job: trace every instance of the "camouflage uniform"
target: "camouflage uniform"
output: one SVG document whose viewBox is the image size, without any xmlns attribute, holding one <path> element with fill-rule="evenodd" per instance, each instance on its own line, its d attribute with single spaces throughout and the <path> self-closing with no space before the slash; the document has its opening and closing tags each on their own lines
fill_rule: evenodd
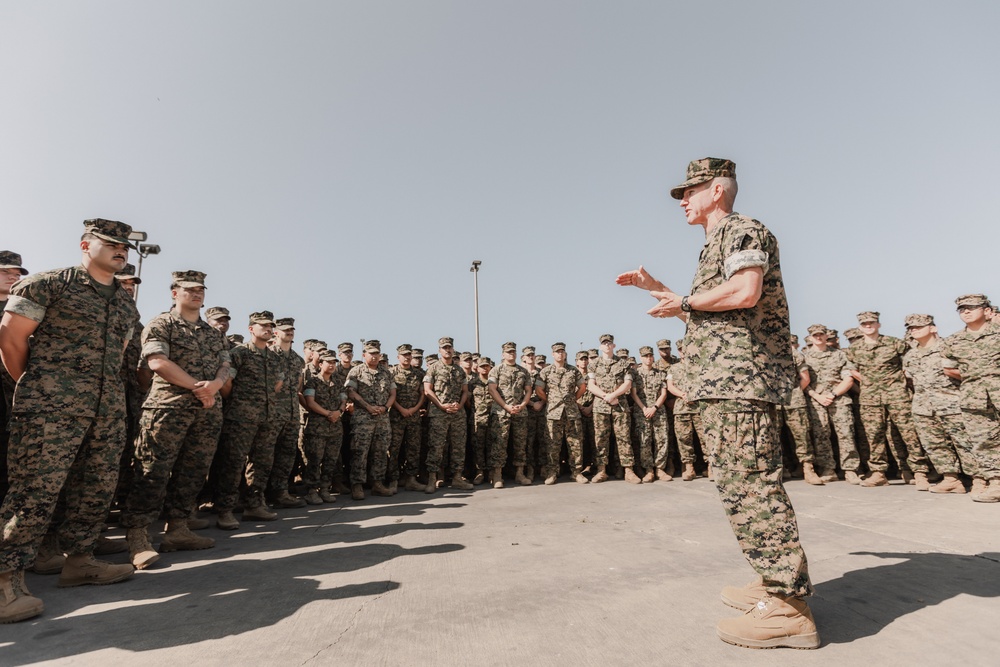
<svg viewBox="0 0 1000 667">
<path fill-rule="evenodd" d="M 295 462 L 300 434 L 300 424 L 299 383 L 306 365 L 304 359 L 292 349 L 286 351 L 275 345 L 273 349 L 281 361 L 285 380 L 282 389 L 282 397 L 276 403 L 276 419 L 282 423 L 275 442 L 273 463 L 267 484 L 267 496 L 273 499 L 288 491 L 290 478 Z M 277 326 L 282 326 L 280 319 Z"/>
<path fill-rule="evenodd" d="M 580 409 L 582 422 L 581 426 L 582 432 L 582 463 L 585 468 L 594 464 L 595 454 L 595 442 L 593 413 L 592 411 L 595 398 L 589 389 L 576 401 Z M 589 377 L 589 367 L 585 378 Z"/>
<path fill-rule="evenodd" d="M 630 467 L 634 464 L 631 442 L 628 405 L 623 394 L 616 405 L 612 405 L 599 396 L 594 397 L 593 412 L 597 466 L 607 465 L 608 460 L 611 432 L 614 431 L 619 459 L 622 466 Z M 602 355 L 592 362 L 588 370 L 589 379 L 593 380 L 600 389 L 607 393 L 613 392 L 625 382 L 631 382 L 630 366 L 627 359 L 607 359 Z"/>
<path fill-rule="evenodd" d="M 30 564 L 49 526 L 61 488 L 65 499 L 64 519 L 56 527 L 60 550 L 72 554 L 92 554 L 116 486 L 120 457 L 126 442 L 124 389 L 120 375 L 125 345 L 139 316 L 131 296 L 115 282 L 110 287 L 97 283 L 82 266 L 33 274 L 13 285 L 5 310 L 37 322 L 25 371 L 16 385 L 8 457 L 10 489 L 0 510 L 3 525 L 0 544 L 0 572 L 23 569 Z"/>
<path fill-rule="evenodd" d="M 817 461 L 812 443 L 810 439 L 808 404 L 803 391 L 797 382 L 791 393 L 787 404 L 780 406 L 779 414 L 792 436 L 795 448 L 796 457 L 800 463 L 814 463 L 822 470 L 834 468 L 832 457 L 824 461 Z M 793 353 L 793 359 L 798 373 L 807 368 L 804 355 L 796 349 Z"/>
<path fill-rule="evenodd" d="M 960 382 L 949 377 L 943 372 L 942 339 L 935 337 L 924 347 L 913 347 L 904 355 L 903 370 L 912 380 L 914 388 L 912 407 L 913 420 L 922 444 L 935 469 L 940 473 L 964 473 L 972 476 L 977 475 L 978 469 L 971 447 L 965 435 L 960 404 Z"/>
<path fill-rule="evenodd" d="M 391 431 L 389 412 L 391 408 L 390 400 L 394 398 L 396 387 L 388 369 L 377 365 L 374 370 L 364 362 L 350 369 L 344 386 L 355 392 L 368 406 L 389 407 L 383 414 L 371 415 L 366 408 L 359 406 L 354 415 L 354 431 L 351 445 L 352 451 L 352 462 L 350 480 L 352 484 L 364 484 L 366 480 L 369 451 L 372 457 L 372 482 L 381 482 L 385 479 Z"/>
<path fill-rule="evenodd" d="M 486 467 L 492 469 L 506 466 L 508 442 L 511 442 L 512 464 L 516 467 L 530 464 L 526 451 L 531 408 L 530 403 L 516 415 L 511 415 L 499 403 L 493 402 L 490 429 L 490 444 Z M 532 382 L 528 371 L 519 365 L 501 362 L 489 372 L 488 383 L 496 385 L 497 390 L 506 405 L 511 406 L 519 404 L 524 400 L 526 393 L 532 391 Z"/>
<path fill-rule="evenodd" d="M 333 423 L 321 414 L 306 411 L 301 446 L 304 463 L 302 481 L 304 486 L 311 491 L 329 490 L 340 470 L 340 460 L 343 437 L 342 417 Z M 324 410 L 342 410 L 347 397 L 344 386 L 345 379 L 339 380 L 334 372 L 328 382 L 318 371 L 309 374 L 303 388 L 303 395 L 311 398 Z M 338 362 L 337 369 L 342 368 Z"/>
<path fill-rule="evenodd" d="M 8 487 L 7 459 L 10 430 L 10 422 L 12 414 L 12 403 L 16 383 L 7 371 L 4 365 L 0 362 L 0 504 L 4 500 Z M 22 277 L 28 274 L 27 270 L 21 266 L 22 262 L 21 254 L 10 251 L 0 251 L 0 269 L 18 269 Z M 6 299 L 0 301 L 0 318 L 7 303 Z"/>
<path fill-rule="evenodd" d="M 911 414 L 912 398 L 907 388 L 902 368 L 902 357 L 910 347 L 900 339 L 889 336 L 879 335 L 874 345 L 863 338 L 846 350 L 847 357 L 854 363 L 862 377 L 860 385 L 859 403 L 862 429 L 870 448 L 869 469 L 885 473 L 888 467 L 886 441 L 889 419 L 896 426 L 905 444 L 905 451 L 895 451 L 900 469 L 926 473 L 928 469 L 928 462 L 914 427 Z"/>
<path fill-rule="evenodd" d="M 163 511 L 169 519 L 188 519 L 215 453 L 223 423 L 220 395 L 216 394 L 214 407 L 205 408 L 191 390 L 172 384 L 157 373 L 142 409 L 140 436 L 135 448 L 135 457 L 138 465 L 122 517 L 122 525 L 127 528 L 143 528 L 153 523 Z M 229 363 L 230 357 L 225 336 L 201 319 L 194 323 L 184 320 L 175 309 L 153 318 L 142 333 L 142 359 L 161 354 L 197 381 L 215 379 L 220 369 Z"/>
<path fill-rule="evenodd" d="M 974 332 L 965 329 L 945 338 L 940 352 L 945 359 L 946 367 L 957 368 L 961 374 L 960 403 L 966 437 L 973 450 L 979 470 L 974 474 L 987 480 L 1000 480 L 1000 402 L 1000 328 L 988 323 L 978 331 Z"/>
<path fill-rule="evenodd" d="M 674 432 L 676 436 L 681 463 L 694 465 L 697 459 L 697 453 L 694 442 L 696 436 L 703 449 L 703 454 L 706 461 L 710 462 L 710 453 L 707 447 L 707 442 L 702 424 L 701 415 L 696 405 L 676 397 L 673 408 L 673 420 Z M 687 366 L 685 359 L 682 358 L 672 364 L 667 379 L 673 382 L 678 389 L 682 389 Z"/>
<path fill-rule="evenodd" d="M 540 372 L 535 384 L 546 392 L 547 399 L 546 422 L 547 433 L 546 476 L 559 475 L 561 445 L 565 437 L 569 458 L 569 466 L 573 475 L 581 474 L 583 467 L 582 417 L 576 401 L 576 394 L 580 387 L 585 385 L 586 381 L 576 367 L 567 363 L 561 368 L 555 364 L 547 366 Z"/>
<path fill-rule="evenodd" d="M 421 442 L 421 420 L 419 412 L 405 418 L 394 408 L 390 413 L 391 437 L 389 454 L 388 477 L 390 482 L 398 480 L 400 471 L 399 456 L 403 457 L 403 474 L 415 477 L 419 473 Z M 423 370 L 412 367 L 406 370 L 397 364 L 392 371 L 393 380 L 397 391 L 395 405 L 406 408 L 413 408 L 418 404 L 423 394 Z"/>
<path fill-rule="evenodd" d="M 545 464 L 545 453 L 547 449 L 547 439 L 545 407 L 541 398 L 534 394 L 533 389 L 529 389 L 531 396 L 525 410 L 527 421 L 527 428 L 525 452 L 525 464 L 541 471 Z M 529 381 L 532 388 L 535 386 L 541 369 L 529 371 Z M 518 465 L 515 460 L 514 465 Z"/>
<path fill-rule="evenodd" d="M 428 409 L 429 418 L 428 447 L 426 466 L 428 472 L 437 474 L 441 469 L 442 459 L 448 455 L 452 475 L 460 475 L 464 468 L 466 426 L 464 409 L 459 409 L 457 413 L 450 414 L 443 411 L 432 402 Z M 465 373 L 456 362 L 449 364 L 438 361 L 429 367 L 423 379 L 425 385 L 431 385 L 441 404 L 459 403 L 462 399 L 467 383 Z"/>
<path fill-rule="evenodd" d="M 262 506 L 273 461 L 275 443 L 287 417 L 277 405 L 288 399 L 283 387 L 277 387 L 278 382 L 295 381 L 284 376 L 286 363 L 269 347 L 257 348 L 251 341 L 230 350 L 233 375 L 232 390 L 227 398 L 220 452 L 223 456 L 215 491 L 215 505 L 218 512 L 233 511 L 239 499 L 241 482 L 245 475 L 247 489 L 243 502 L 245 509 L 254 509 Z"/>
<path fill-rule="evenodd" d="M 477 374 L 469 381 L 469 391 L 473 406 L 473 419 L 472 446 L 475 469 L 478 473 L 486 470 L 488 466 L 486 458 L 487 446 L 490 434 L 490 417 L 494 401 L 488 390 L 488 382 L 484 382 Z M 480 360 L 482 366 L 485 360 Z M 490 365 L 487 359 L 485 365 Z"/>
<path fill-rule="evenodd" d="M 643 404 L 635 404 L 633 414 L 633 426 L 639 437 L 640 463 L 647 471 L 652 468 L 664 469 L 666 467 L 669 442 L 667 414 L 665 406 L 656 404 L 660 394 L 666 391 L 667 373 L 654 368 L 646 369 L 640 366 L 633 375 L 633 389 Z M 643 405 L 656 408 L 656 414 L 651 418 L 646 418 L 642 408 Z"/>
<path fill-rule="evenodd" d="M 842 471 L 857 472 L 861 462 L 854 438 L 854 415 L 850 395 L 836 396 L 828 407 L 810 397 L 810 416 L 814 441 L 814 462 L 820 472 L 834 470 L 832 442 L 830 435 L 831 425 L 837 436 L 840 464 Z M 810 392 L 829 393 L 844 380 L 850 377 L 855 365 L 848 360 L 844 351 L 830 349 L 820 352 L 814 348 L 804 357 L 810 370 Z"/>
<path fill-rule="evenodd" d="M 707 235 L 691 290 L 692 297 L 723 283 L 739 270 L 756 266 L 763 270 L 762 294 L 755 307 L 718 312 L 690 311 L 683 350 L 688 369 L 681 387 L 688 400 L 699 404 L 711 454 L 716 484 L 734 532 L 747 559 L 761 577 L 766 591 L 785 595 L 804 596 L 812 593 L 805 554 L 800 544 L 794 511 L 781 481 L 781 452 L 776 407 L 785 403 L 797 377 L 790 349 L 788 308 L 782 281 L 777 239 L 760 222 L 734 212 L 716 223 Z M 727 161 L 708 161 L 720 169 L 716 176 L 735 175 L 735 166 Z M 689 181 L 698 175 L 698 163 L 692 163 L 688 170 Z M 684 195 L 676 189 L 670 193 L 677 199 Z"/>
</svg>

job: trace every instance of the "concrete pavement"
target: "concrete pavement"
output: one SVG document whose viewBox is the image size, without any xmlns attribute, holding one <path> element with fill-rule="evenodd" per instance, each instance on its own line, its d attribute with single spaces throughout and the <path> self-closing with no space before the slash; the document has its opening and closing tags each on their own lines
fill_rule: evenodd
<svg viewBox="0 0 1000 667">
<path fill-rule="evenodd" d="M 754 577 L 736 545 L 712 484 L 704 479 L 634 486 L 616 480 L 602 485 L 578 485 L 564 478 L 556 485 L 427 494 L 401 491 L 397 496 L 280 511 L 278 522 L 245 523 L 238 532 L 202 531 L 218 540 L 214 550 L 163 554 L 155 567 L 117 585 L 58 589 L 55 576 L 28 575 L 28 585 L 47 605 L 41 618 L 0 627 L 0 665 L 46 664 L 109 665 L 614 665 L 634 663 L 694 665 L 923 664 L 993 664 L 1000 646 L 1000 505 L 973 504 L 968 496 L 937 496 L 895 483 L 886 488 L 862 489 L 842 482 L 814 488 L 800 481 L 788 482 L 817 593 L 811 601 L 824 645 L 816 651 L 756 651 L 728 646 L 715 637 L 716 620 L 739 613 L 718 601 L 723 585 L 745 583 Z M 107 559 L 126 562 L 124 553 Z"/>
</svg>

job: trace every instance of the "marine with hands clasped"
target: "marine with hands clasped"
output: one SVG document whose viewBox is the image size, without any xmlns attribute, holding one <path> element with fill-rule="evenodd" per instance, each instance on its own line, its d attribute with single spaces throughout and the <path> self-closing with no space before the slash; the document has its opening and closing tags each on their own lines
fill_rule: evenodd
<svg viewBox="0 0 1000 667">
<path fill-rule="evenodd" d="M 364 343 L 363 363 L 352 368 L 345 381 L 348 396 L 356 405 L 354 432 L 352 440 L 351 492 L 353 500 L 363 500 L 365 496 L 363 486 L 366 480 L 369 451 L 372 457 L 372 494 L 386 497 L 394 495 L 384 484 L 389 453 L 391 430 L 389 413 L 396 398 L 396 386 L 388 369 L 381 365 L 381 343 L 373 339 Z"/>
<path fill-rule="evenodd" d="M 531 485 L 532 479 L 524 474 L 526 465 L 529 465 L 527 450 L 529 417 L 528 413 L 533 384 L 529 372 L 524 368 L 516 364 L 517 347 L 515 342 L 507 342 L 502 345 L 501 362 L 491 370 L 488 376 L 488 390 L 493 400 L 489 443 L 488 466 L 490 470 L 490 481 L 495 488 L 503 488 L 502 471 L 507 461 L 508 443 L 512 453 L 512 464 L 515 470 L 515 483 L 522 485 Z"/>
<path fill-rule="evenodd" d="M 748 561 L 759 578 L 744 588 L 729 587 L 723 590 L 723 602 L 748 611 L 741 617 L 724 619 L 717 626 L 718 637 L 731 644 L 759 648 L 783 647 L 816 648 L 821 644 L 810 609 L 803 598 L 813 593 L 805 554 L 800 543 L 794 511 L 781 481 L 781 452 L 777 410 L 785 402 L 797 378 L 789 344 L 790 336 L 787 302 L 783 285 L 777 240 L 762 223 L 732 211 L 737 191 L 735 163 L 725 159 L 705 158 L 689 163 L 685 182 L 671 190 L 671 196 L 680 201 L 689 225 L 703 226 L 706 237 L 689 297 L 677 295 L 642 268 L 619 275 L 616 282 L 649 290 L 658 303 L 646 312 L 655 317 L 678 317 L 687 323 L 683 350 L 690 367 L 681 382 L 687 398 L 700 408 L 712 453 L 715 481 L 733 530 Z"/>
<path fill-rule="evenodd" d="M 424 377 L 424 390 L 430 402 L 429 412 L 428 453 L 426 459 L 428 478 L 424 493 L 434 493 L 437 488 L 437 477 L 439 472 L 444 473 L 441 469 L 442 460 L 447 452 L 452 474 L 451 487 L 461 490 L 470 490 L 474 487 L 461 476 L 465 459 L 466 425 L 464 408 L 468 400 L 468 381 L 464 372 L 454 359 L 453 338 L 443 336 L 439 341 L 439 360 L 429 367 Z"/>
<path fill-rule="evenodd" d="M 578 369 L 567 363 L 566 343 L 558 342 L 552 345 L 553 364 L 544 366 L 535 382 L 535 391 L 546 404 L 546 454 L 545 485 L 556 484 L 559 474 L 561 448 L 564 437 L 567 444 L 570 470 L 574 480 L 579 483 L 589 483 L 583 472 L 583 421 L 577 401 L 586 392 L 587 382 Z"/>
</svg>

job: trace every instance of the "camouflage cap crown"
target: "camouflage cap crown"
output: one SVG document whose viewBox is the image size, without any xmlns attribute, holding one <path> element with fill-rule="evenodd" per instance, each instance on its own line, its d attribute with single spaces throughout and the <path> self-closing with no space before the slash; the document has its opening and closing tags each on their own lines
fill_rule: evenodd
<svg viewBox="0 0 1000 667">
<path fill-rule="evenodd" d="M 336 347 L 340 353 L 349 353 L 347 352 L 353 353 L 353 344 L 349 342 L 342 342 Z"/>
<path fill-rule="evenodd" d="M 128 262 L 125 267 L 113 276 L 120 281 L 125 280 L 132 280 L 137 284 L 141 284 L 141 278 L 136 277 L 136 266 Z"/>
<path fill-rule="evenodd" d="M 536 351 L 534 346 L 525 346 L 522 350 L 522 355 L 534 355 Z"/>
<path fill-rule="evenodd" d="M 413 350 L 412 345 L 403 343 L 397 347 L 397 353 L 402 355 L 407 354 L 412 354 Z"/>
<path fill-rule="evenodd" d="M 867 322 L 879 322 L 880 314 L 878 311 L 863 311 L 857 315 L 857 317 L 859 324 L 863 324 Z"/>
<path fill-rule="evenodd" d="M 561 342 L 557 342 L 552 344 L 551 351 L 554 352 L 560 351 L 564 352 L 566 351 L 566 347 L 565 343 Z"/>
<path fill-rule="evenodd" d="M 275 327 L 280 330 L 293 330 L 295 327 L 295 322 L 294 318 L 287 317 L 285 318 L 280 318 L 275 321 Z"/>
<path fill-rule="evenodd" d="M 114 243 L 124 244 L 130 248 L 135 249 L 136 247 L 129 237 L 133 230 L 131 226 L 126 223 L 99 218 L 84 220 L 85 232 Z"/>
<path fill-rule="evenodd" d="M 207 320 L 215 320 L 223 318 L 231 318 L 229 310 L 224 307 L 210 307 L 205 312 L 205 316 Z"/>
<path fill-rule="evenodd" d="M 424 354 L 424 350 L 420 348 L 413 348 L 412 351 L 413 357 L 418 358 L 423 358 Z"/>
<path fill-rule="evenodd" d="M 441 337 L 438 341 L 439 348 L 449 347 L 453 347 L 454 343 L 453 338 L 449 337 Z"/>
<path fill-rule="evenodd" d="M 657 343 L 657 348 L 662 349 L 669 349 L 671 346 L 671 341 L 668 339 L 660 339 Z"/>
<path fill-rule="evenodd" d="M 0 269 L 18 269 L 22 276 L 30 273 L 22 265 L 22 258 L 20 254 L 12 251 L 5 250 L 0 252 Z"/>
<path fill-rule="evenodd" d="M 844 332 L 845 337 L 850 341 L 856 340 L 859 338 L 863 337 L 863 333 L 859 329 L 855 328 L 850 328 Z"/>
<path fill-rule="evenodd" d="M 474 358 L 471 352 L 462 352 L 460 355 L 460 361 L 470 361 Z"/>
<path fill-rule="evenodd" d="M 671 197 L 677 200 L 682 199 L 684 192 L 687 188 L 707 182 L 717 177 L 736 177 L 736 164 L 730 160 L 710 157 L 692 161 L 687 166 L 686 178 L 684 182 L 670 190 Z"/>
<path fill-rule="evenodd" d="M 274 325 L 274 317 L 272 312 L 264 310 L 264 311 L 255 312 L 250 315 L 249 324 L 254 325 L 268 325 L 266 324 Z"/>
<path fill-rule="evenodd" d="M 616 357 L 621 358 L 628 357 L 630 355 L 628 348 L 623 348 L 616 349 L 615 354 Z"/>
<path fill-rule="evenodd" d="M 926 314 L 911 314 L 906 317 L 904 322 L 906 328 L 914 328 L 926 326 L 934 324 L 933 316 Z"/>
<path fill-rule="evenodd" d="M 231 342 L 235 344 L 240 344 L 244 343 L 244 336 L 240 334 L 232 334 L 227 336 L 227 339 Z"/>
<path fill-rule="evenodd" d="M 502 346 L 502 351 L 505 352 L 512 352 L 510 351 L 517 352 L 517 346 L 515 342 L 507 341 Z"/>
<path fill-rule="evenodd" d="M 610 334 L 602 334 L 599 339 L 599 342 L 602 344 L 606 342 L 610 342 L 613 343 L 614 341 L 614 336 Z"/>
<path fill-rule="evenodd" d="M 194 288 L 198 287 L 205 288 L 205 280 L 206 274 L 202 272 L 190 270 L 184 271 L 176 271 L 172 273 L 172 287 L 190 288 Z"/>
<path fill-rule="evenodd" d="M 821 324 L 814 324 L 807 328 L 808 333 L 810 336 L 822 333 L 827 333 L 828 330 L 826 326 Z"/>
<path fill-rule="evenodd" d="M 331 350 L 326 349 L 319 353 L 319 361 L 321 362 L 338 363 L 338 359 L 336 354 Z"/>
<path fill-rule="evenodd" d="M 364 346 L 364 351 L 370 353 L 381 352 L 381 344 L 379 340 L 375 339 L 370 339 L 365 341 Z"/>
<path fill-rule="evenodd" d="M 955 301 L 957 307 L 965 306 L 978 307 L 988 307 L 990 304 L 988 297 L 983 294 L 969 294 L 958 297 Z"/>
<path fill-rule="evenodd" d="M 489 357 L 480 357 L 477 366 L 481 368 L 485 366 L 487 367 L 491 367 L 494 365 L 492 361 Z"/>
<path fill-rule="evenodd" d="M 639 356 L 653 356 L 653 348 L 649 346 L 641 346 L 639 352 Z"/>
<path fill-rule="evenodd" d="M 587 351 L 585 350 L 581 350 L 576 353 L 575 357 L 576 359 L 587 358 L 589 359 L 589 355 Z"/>
</svg>

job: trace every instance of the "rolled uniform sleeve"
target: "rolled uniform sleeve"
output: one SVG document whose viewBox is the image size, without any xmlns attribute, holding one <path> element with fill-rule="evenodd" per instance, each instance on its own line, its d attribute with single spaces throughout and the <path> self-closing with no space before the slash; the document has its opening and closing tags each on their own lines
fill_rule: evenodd
<svg viewBox="0 0 1000 667">
<path fill-rule="evenodd" d="M 46 308 L 38 303 L 22 296 L 11 294 L 9 296 L 7 304 L 3 311 L 20 315 L 36 322 L 41 322 L 45 316 Z"/>
<path fill-rule="evenodd" d="M 728 280 L 737 272 L 747 268 L 760 267 L 765 274 L 768 270 L 770 261 L 769 253 L 765 249 L 765 240 L 758 229 L 751 228 L 735 229 L 735 233 L 727 240 L 723 270 L 723 279 Z"/>
</svg>

